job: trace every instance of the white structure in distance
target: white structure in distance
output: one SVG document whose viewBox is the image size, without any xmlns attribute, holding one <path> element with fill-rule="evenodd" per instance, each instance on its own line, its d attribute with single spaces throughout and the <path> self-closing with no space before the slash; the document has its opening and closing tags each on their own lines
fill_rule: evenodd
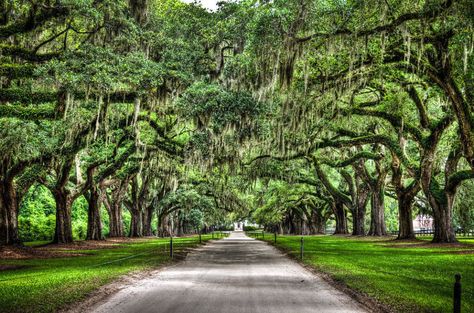
<svg viewBox="0 0 474 313">
<path fill-rule="evenodd" d="M 247 221 L 249 220 L 245 220 L 243 221 L 238 221 L 233 223 L 234 225 L 234 231 L 244 231 L 244 227 L 246 226 L 250 226 L 255 228 L 259 228 L 261 226 L 252 222 Z"/>
<path fill-rule="evenodd" d="M 197 2 L 201 3 L 202 6 L 210 11 L 214 11 L 217 10 L 217 2 L 221 2 L 223 0 L 198 0 Z M 180 0 L 186 3 L 191 3 L 195 2 L 195 0 Z"/>
<path fill-rule="evenodd" d="M 234 231 L 243 231 L 244 223 L 245 222 L 234 222 Z"/>
</svg>

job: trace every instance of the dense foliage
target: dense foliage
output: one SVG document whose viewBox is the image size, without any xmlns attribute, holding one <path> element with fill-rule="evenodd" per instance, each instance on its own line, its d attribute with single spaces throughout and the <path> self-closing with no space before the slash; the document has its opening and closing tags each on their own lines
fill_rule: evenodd
<svg viewBox="0 0 474 313">
<path fill-rule="evenodd" d="M 14 0 L 0 3 L 0 244 L 15 244 L 27 240 L 50 239 L 63 244 L 79 238 L 98 240 L 104 237 L 167 235 L 204 231 L 247 219 L 277 232 L 315 234 L 334 229 L 334 233 L 382 236 L 394 230 L 402 240 L 416 237 L 412 219 L 421 214 L 433 218 L 434 242 L 456 242 L 455 228 L 467 230 L 473 226 L 472 195 L 474 172 L 474 58 L 474 2 L 467 0 L 372 1 L 248 0 L 220 3 L 217 11 L 211 13 L 195 3 L 186 4 L 176 0 L 32 1 Z"/>
</svg>

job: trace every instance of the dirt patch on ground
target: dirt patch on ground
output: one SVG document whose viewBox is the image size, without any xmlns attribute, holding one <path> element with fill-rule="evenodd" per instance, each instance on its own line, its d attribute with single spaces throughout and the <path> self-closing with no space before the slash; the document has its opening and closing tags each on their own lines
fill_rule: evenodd
<svg viewBox="0 0 474 313">
<path fill-rule="evenodd" d="M 41 250 L 88 250 L 116 248 L 123 244 L 135 243 L 140 242 L 145 242 L 151 238 L 155 239 L 158 237 L 146 237 L 136 238 L 120 237 L 115 238 L 109 238 L 105 240 L 93 241 L 87 241 L 83 240 L 79 241 L 74 241 L 73 243 L 65 244 L 55 244 L 51 243 L 44 245 L 36 247 Z"/>
<path fill-rule="evenodd" d="M 7 246 L 5 247 L 0 247 L 0 259 L 11 259 L 15 260 L 22 259 L 41 259 L 52 258 L 65 257 L 80 256 L 85 254 L 75 253 L 70 253 L 59 251 L 52 251 L 29 247 L 19 246 Z"/>
<path fill-rule="evenodd" d="M 0 272 L 2 271 L 15 270 L 22 269 L 27 267 L 29 266 L 21 265 L 4 265 L 0 264 Z"/>
<path fill-rule="evenodd" d="M 148 240 L 145 238 L 136 239 L 124 238 L 116 238 L 112 239 L 99 241 L 78 241 L 68 244 L 52 244 L 52 243 L 34 247 L 20 246 L 22 245 L 14 246 L 6 246 L 0 247 L 0 259 L 38 259 L 66 257 L 83 256 L 88 254 L 73 252 L 67 252 L 71 250 L 84 250 L 107 249 L 119 247 L 120 244 Z"/>
</svg>

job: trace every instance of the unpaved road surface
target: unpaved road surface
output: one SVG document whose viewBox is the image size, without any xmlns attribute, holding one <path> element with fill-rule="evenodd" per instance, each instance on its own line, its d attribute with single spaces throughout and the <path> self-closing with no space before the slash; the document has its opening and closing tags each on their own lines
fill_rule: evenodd
<svg viewBox="0 0 474 313">
<path fill-rule="evenodd" d="M 246 237 L 243 233 L 235 232 L 228 238 L 208 244 L 197 251 L 190 253 L 185 261 L 126 287 L 93 308 L 93 312 L 122 312 L 197 313 L 292 313 L 320 312 L 318 313 L 367 312 L 360 305 L 345 294 L 335 289 L 323 280 L 287 258 L 274 248 L 262 242 Z"/>
</svg>

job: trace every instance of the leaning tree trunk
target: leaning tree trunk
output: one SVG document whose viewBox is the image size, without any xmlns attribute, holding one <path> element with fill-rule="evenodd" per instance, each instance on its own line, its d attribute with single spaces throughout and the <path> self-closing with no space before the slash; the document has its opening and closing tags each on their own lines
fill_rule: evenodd
<svg viewBox="0 0 474 313">
<path fill-rule="evenodd" d="M 333 203 L 333 210 L 335 217 L 336 222 L 336 226 L 334 234 L 348 234 L 347 218 L 343 203 L 339 201 L 337 201 Z"/>
<path fill-rule="evenodd" d="M 0 183 L 0 245 L 6 245 L 19 244 L 20 242 L 18 232 L 18 203 L 14 186 L 13 181 L 6 180 L 2 180 Z"/>
<path fill-rule="evenodd" d="M 370 227 L 368 235 L 373 236 L 383 236 L 387 235 L 385 220 L 384 207 L 384 193 L 383 188 L 377 188 L 373 191 L 371 199 L 371 220 Z"/>
<path fill-rule="evenodd" d="M 53 195 L 55 199 L 56 203 L 56 225 L 54 237 L 53 242 L 58 243 L 69 243 L 73 242 L 72 227 L 71 212 L 72 200 L 68 192 L 62 188 L 58 190 L 53 190 Z"/>
<path fill-rule="evenodd" d="M 98 189 L 95 186 L 90 188 L 89 194 L 86 198 L 88 205 L 88 219 L 86 240 L 103 240 L 102 232 L 102 228 L 100 212 L 100 197 Z"/>
</svg>

